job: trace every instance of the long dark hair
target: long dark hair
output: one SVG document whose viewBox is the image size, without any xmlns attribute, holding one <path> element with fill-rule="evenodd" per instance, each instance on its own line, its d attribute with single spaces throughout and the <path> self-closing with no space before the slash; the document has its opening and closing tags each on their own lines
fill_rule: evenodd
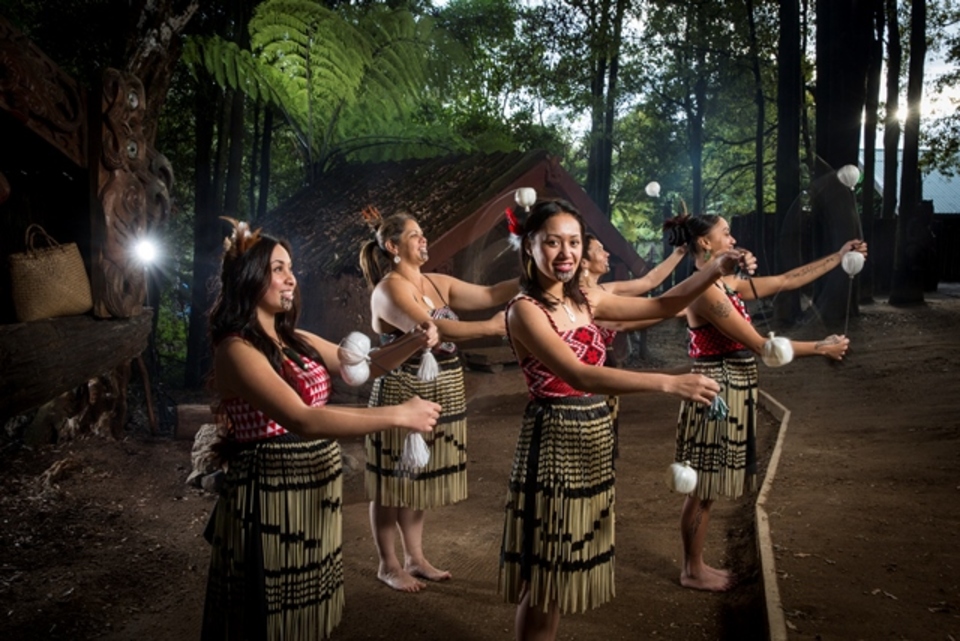
<svg viewBox="0 0 960 641">
<path fill-rule="evenodd" d="M 415 220 L 414 216 L 406 212 L 399 212 L 382 219 L 375 231 L 375 239 L 368 240 L 361 248 L 359 258 L 361 269 L 369 288 L 373 289 L 393 268 L 393 256 L 386 248 L 386 242 L 390 241 L 399 246 L 402 233 L 408 220 Z"/>
<path fill-rule="evenodd" d="M 221 267 L 220 288 L 215 301 L 208 314 L 208 329 L 211 345 L 215 348 L 222 340 L 233 335 L 243 338 L 266 356 L 276 371 L 283 373 L 281 350 L 266 333 L 257 320 L 257 306 L 269 287 L 272 278 L 270 261 L 273 250 L 278 245 L 283 246 L 292 257 L 291 247 L 289 242 L 261 233 L 260 240 L 242 252 L 228 250 L 224 254 Z M 274 327 L 280 340 L 299 354 L 304 354 L 318 362 L 322 362 L 320 355 L 311 345 L 295 333 L 301 307 L 299 283 L 294 290 L 292 309 L 274 315 Z"/>
<path fill-rule="evenodd" d="M 570 203 L 561 199 L 539 201 L 534 204 L 522 225 L 520 257 L 520 290 L 525 294 L 535 299 L 553 312 L 557 306 L 556 301 L 547 299 L 536 275 L 537 267 L 533 258 L 527 251 L 531 239 L 544 225 L 549 219 L 557 215 L 566 214 L 573 216 L 580 226 L 581 240 L 586 237 L 586 226 L 578 210 Z M 580 287 L 581 264 L 578 260 L 574 276 L 570 281 L 563 284 L 564 295 L 572 300 L 578 305 L 582 305 L 586 302 Z"/>
<path fill-rule="evenodd" d="M 696 256 L 701 252 L 696 240 L 707 235 L 720 219 L 718 215 L 712 214 L 692 215 L 684 213 L 665 221 L 663 227 L 668 236 L 668 243 L 672 246 L 677 247 L 686 246 L 688 254 Z"/>
</svg>

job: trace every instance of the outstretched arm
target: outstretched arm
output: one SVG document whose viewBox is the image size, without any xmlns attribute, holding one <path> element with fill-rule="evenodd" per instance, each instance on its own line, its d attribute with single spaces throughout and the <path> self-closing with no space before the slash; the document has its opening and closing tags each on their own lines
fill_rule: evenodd
<svg viewBox="0 0 960 641">
<path fill-rule="evenodd" d="M 702 269 L 680 283 L 661 296 L 653 298 L 618 296 L 593 287 L 586 292 L 597 320 L 617 322 L 622 321 L 637 321 L 668 318 L 674 316 L 680 312 L 725 273 L 732 273 L 741 257 L 739 252 L 732 250 L 719 255 Z"/>
<path fill-rule="evenodd" d="M 756 354 L 760 354 L 767 338 L 758 333 L 754 326 L 735 310 L 729 298 L 716 287 L 706 292 L 691 306 L 688 318 L 692 326 L 699 326 L 705 323 L 711 324 L 728 337 L 744 345 Z M 847 350 L 850 341 L 844 336 L 832 335 L 820 341 L 791 341 L 795 357 L 819 355 L 840 361 Z"/>
<path fill-rule="evenodd" d="M 519 278 L 511 279 L 487 286 L 474 284 L 449 276 L 441 274 L 430 274 L 428 277 L 436 282 L 438 287 L 447 287 L 447 297 L 452 308 L 459 311 L 483 310 L 503 305 L 519 292 Z"/>
<path fill-rule="evenodd" d="M 867 253 L 867 242 L 855 239 L 847 242 L 836 252 L 822 258 L 779 275 L 760 277 L 755 277 L 750 281 L 742 281 L 734 282 L 734 279 L 728 279 L 728 285 L 737 289 L 742 298 L 749 300 L 771 296 L 783 291 L 790 291 L 808 284 L 828 273 L 841 264 L 843 255 L 849 251 L 858 251 L 866 257 Z"/>
<path fill-rule="evenodd" d="M 603 283 L 603 288 L 612 293 L 623 296 L 641 296 L 658 287 L 676 268 L 686 253 L 686 247 L 677 247 L 665 260 L 651 269 L 641 277 L 632 280 Z"/>
<path fill-rule="evenodd" d="M 433 322 L 437 327 L 441 340 L 454 342 L 491 336 L 502 336 L 506 333 L 503 312 L 499 312 L 488 319 L 475 321 L 467 321 L 444 319 L 431 319 L 427 310 L 417 302 L 418 291 L 411 284 L 398 279 L 384 279 L 375 288 L 371 298 L 371 309 L 375 331 L 382 331 L 386 328 L 376 326 L 379 319 L 391 327 L 405 332 L 413 327 L 428 322 Z M 432 273 L 429 278 L 437 278 Z"/>
<path fill-rule="evenodd" d="M 226 339 L 217 349 L 215 356 L 215 377 L 217 388 L 223 398 L 241 397 L 254 407 L 286 429 L 305 438 L 335 438 L 361 435 L 392 428 L 403 428 L 421 432 L 431 432 L 439 415 L 440 405 L 415 397 L 400 405 L 378 408 L 360 408 L 321 406 L 315 407 L 306 405 L 297 393 L 272 367 L 264 354 L 240 338 Z"/>
<path fill-rule="evenodd" d="M 719 384 L 706 377 L 694 374 L 672 375 L 654 372 L 641 372 L 588 365 L 581 362 L 570 348 L 551 326 L 546 316 L 534 303 L 526 300 L 519 300 L 510 307 L 507 318 L 514 349 L 521 360 L 531 354 L 554 373 L 576 389 L 592 393 L 617 394 L 655 391 L 669 393 L 702 403 L 709 403 L 719 390 Z"/>
</svg>

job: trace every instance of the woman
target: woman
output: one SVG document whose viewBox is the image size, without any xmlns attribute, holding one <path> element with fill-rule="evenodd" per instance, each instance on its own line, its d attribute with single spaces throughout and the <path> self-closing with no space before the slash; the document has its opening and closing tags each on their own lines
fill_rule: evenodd
<svg viewBox="0 0 960 641">
<path fill-rule="evenodd" d="M 585 243 L 581 267 L 581 285 L 585 288 L 598 288 L 611 293 L 624 296 L 640 296 L 648 293 L 663 283 L 666 279 L 676 268 L 686 254 L 685 248 L 681 247 L 676 248 L 665 260 L 648 271 L 642 276 L 631 280 L 599 282 L 601 278 L 610 272 L 609 258 L 610 254 L 605 249 L 602 243 L 594 236 L 588 233 L 585 237 Z"/>
<path fill-rule="evenodd" d="M 525 411 L 509 483 L 501 557 L 500 588 L 507 601 L 517 604 L 516 639 L 556 639 L 561 612 L 582 612 L 605 603 L 614 595 L 614 508 L 613 437 L 605 395 L 654 391 L 671 393 L 698 403 L 709 403 L 720 387 L 706 376 L 635 372 L 602 367 L 606 349 L 595 321 L 623 321 L 674 316 L 724 271 L 732 272 L 739 260 L 738 252 L 727 252 L 708 268 L 658 298 L 619 297 L 599 289 L 583 290 L 578 286 L 585 224 L 572 205 L 561 200 L 535 203 L 521 230 L 521 294 L 507 306 L 508 335 L 528 385 L 530 400 Z"/>
<path fill-rule="evenodd" d="M 687 496 L 681 513 L 680 528 L 683 547 L 683 564 L 679 581 L 684 587 L 713 591 L 727 590 L 735 583 L 731 572 L 710 567 L 703 561 L 703 551 L 711 507 L 719 495 L 737 498 L 746 490 L 756 488 L 756 414 L 758 373 L 755 355 L 760 353 L 767 339 L 759 334 L 753 326 L 743 301 L 762 298 L 801 287 L 826 274 L 841 263 L 843 254 L 849 251 L 867 252 L 867 243 L 851 239 L 836 253 L 780 275 L 747 279 L 734 276 L 717 277 L 708 290 L 687 308 L 686 317 L 689 330 L 689 354 L 694 360 L 692 371 L 709 376 L 720 383 L 727 411 L 712 415 L 701 407 L 686 403 L 681 404 L 677 440 L 676 461 L 689 461 L 699 474 L 696 491 Z M 715 215 L 682 215 L 665 222 L 671 245 L 684 247 L 695 258 L 697 270 L 708 269 L 718 254 L 734 249 L 736 242 L 725 219 Z M 795 356 L 820 355 L 840 361 L 850 345 L 847 337 L 832 335 L 818 342 L 791 341 Z"/>
<path fill-rule="evenodd" d="M 641 277 L 629 280 L 600 283 L 599 279 L 610 272 L 609 255 L 600 240 L 588 232 L 585 236 L 583 257 L 581 261 L 581 287 L 586 290 L 597 289 L 624 296 L 642 296 L 659 286 L 676 268 L 686 253 L 685 247 L 675 248 L 669 257 L 648 271 Z M 619 367 L 612 348 L 618 331 L 640 331 L 660 322 L 664 319 L 654 319 L 619 323 L 598 323 L 607 349 L 605 365 L 612 367 Z M 614 459 L 619 458 L 619 396 L 609 394 L 607 401 L 610 407 L 614 438 Z"/>
<path fill-rule="evenodd" d="M 236 227 L 225 243 L 218 296 L 209 314 L 209 332 L 215 350 L 213 384 L 221 399 L 221 412 L 228 420 L 225 451 L 229 464 L 225 485 L 207 529 L 212 550 L 202 633 L 202 639 L 318 639 L 328 637 L 341 618 L 344 601 L 341 543 L 342 467 L 338 436 L 355 436 L 390 428 L 429 433 L 441 412 L 438 404 L 415 397 L 395 408 L 327 407 L 332 377 L 340 372 L 336 345 L 296 327 L 301 295 L 294 275 L 289 244 L 232 221 Z M 412 352 L 437 343 L 436 328 L 426 328 L 402 348 L 374 355 L 372 367 L 379 372 L 393 368 Z"/>
<path fill-rule="evenodd" d="M 412 359 L 401 368 L 375 381 L 370 402 L 372 406 L 394 405 L 415 393 L 440 403 L 443 409 L 430 445 L 430 461 L 423 469 L 411 470 L 400 464 L 405 435 L 399 430 L 385 431 L 366 437 L 366 489 L 370 504 L 371 526 L 379 558 L 377 577 L 393 589 L 415 593 L 426 586 L 421 579 L 441 581 L 451 578 L 450 572 L 434 567 L 423 554 L 424 509 L 457 503 L 467 497 L 467 440 L 463 372 L 456 349 L 456 342 L 483 337 L 501 337 L 506 333 L 503 311 L 485 320 L 460 321 L 456 312 L 482 310 L 502 305 L 517 292 L 517 278 L 490 286 L 473 285 L 448 275 L 420 273 L 428 258 L 428 243 L 416 219 L 402 212 L 378 221 L 375 240 L 369 240 L 361 250 L 360 263 L 371 291 L 372 326 L 385 343 L 423 322 L 432 321 L 438 328 L 441 344 L 434 350 L 440 373 L 435 381 L 421 381 L 417 376 L 419 359 Z M 402 565 L 396 555 L 394 541 L 399 526 L 404 557 Z"/>
</svg>

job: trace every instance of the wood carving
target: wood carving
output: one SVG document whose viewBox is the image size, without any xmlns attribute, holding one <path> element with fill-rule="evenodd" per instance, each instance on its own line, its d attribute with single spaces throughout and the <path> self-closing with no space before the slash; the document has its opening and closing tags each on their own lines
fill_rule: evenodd
<svg viewBox="0 0 960 641">
<path fill-rule="evenodd" d="M 83 89 L 8 21 L 0 16 L 0 108 L 8 112 L 27 127 L 48 141 L 80 167 L 87 167 L 87 133 L 86 98 Z"/>
<path fill-rule="evenodd" d="M 98 195 L 103 215 L 102 220 L 94 220 L 95 248 L 92 273 L 94 314 L 100 317 L 128 317 L 140 314 L 146 295 L 146 267 L 135 257 L 134 248 L 139 241 L 155 237 L 170 216 L 170 191 L 173 180 L 172 167 L 164 156 L 150 146 L 144 134 L 145 95 L 143 85 L 135 75 L 109 68 L 104 74 L 102 85 L 102 138 L 98 179 Z"/>
</svg>

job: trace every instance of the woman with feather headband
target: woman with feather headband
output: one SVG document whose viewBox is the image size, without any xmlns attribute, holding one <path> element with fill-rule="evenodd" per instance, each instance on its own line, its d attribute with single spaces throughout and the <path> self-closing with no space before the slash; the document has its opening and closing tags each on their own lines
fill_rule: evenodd
<svg viewBox="0 0 960 641">
<path fill-rule="evenodd" d="M 224 486 L 206 530 L 212 547 L 202 632 L 203 640 L 242 639 L 301 640 L 326 638 L 340 621 L 344 602 L 342 555 L 342 462 L 337 437 L 361 435 L 390 428 L 429 433 L 437 423 L 440 406 L 417 397 L 392 408 L 332 407 L 326 404 L 331 392 L 331 377 L 340 371 L 337 345 L 297 327 L 300 295 L 287 242 L 250 229 L 248 225 L 228 218 L 235 228 L 224 244 L 219 293 L 209 315 L 209 332 L 215 352 L 212 382 L 221 399 L 219 416 L 226 423 L 223 453 L 229 465 Z M 396 349 L 379 351 L 370 363 L 377 371 L 389 371 L 412 353 L 437 343 L 436 327 L 424 324 Z"/>
</svg>

